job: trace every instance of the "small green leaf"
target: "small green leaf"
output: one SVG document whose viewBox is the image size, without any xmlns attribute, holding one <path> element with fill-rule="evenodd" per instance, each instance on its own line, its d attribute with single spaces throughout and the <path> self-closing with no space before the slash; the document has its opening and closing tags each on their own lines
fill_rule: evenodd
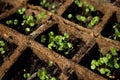
<svg viewBox="0 0 120 80">
<path fill-rule="evenodd" d="M 95 10 L 93 5 L 89 5 L 90 11 L 95 11 Z"/>
<path fill-rule="evenodd" d="M 108 58 L 104 57 L 103 58 L 104 63 L 107 63 L 108 62 Z"/>
<path fill-rule="evenodd" d="M 111 48 L 110 49 L 110 50 L 113 56 L 114 54 L 114 56 L 118 55 L 116 50 L 117 49 L 113 47 Z"/>
<path fill-rule="evenodd" d="M 29 73 L 24 73 L 23 77 L 26 79 L 30 78 L 31 74 Z"/>
<path fill-rule="evenodd" d="M 101 74 L 105 74 L 105 70 L 106 69 L 102 68 L 99 70 Z"/>
<path fill-rule="evenodd" d="M 81 21 L 85 23 L 87 20 L 88 19 L 84 16 L 76 15 L 76 19 L 79 21 Z"/>
<path fill-rule="evenodd" d="M 106 58 L 111 59 L 112 55 L 109 53 L 107 53 L 106 56 Z"/>
<path fill-rule="evenodd" d="M 26 34 L 27 33 L 31 31 L 29 27 L 28 27 L 26 28 L 25 29 Z"/>
<path fill-rule="evenodd" d="M 45 35 L 41 35 L 41 42 L 44 43 L 46 42 L 46 36 Z"/>
<path fill-rule="evenodd" d="M 55 79 L 57 78 L 53 77 L 49 80 L 57 80 Z"/>
<path fill-rule="evenodd" d="M 95 65 L 91 65 L 91 69 L 93 70 L 97 67 Z"/>
<path fill-rule="evenodd" d="M 68 14 L 68 18 L 70 19 L 74 16 L 72 14 Z"/>
<path fill-rule="evenodd" d="M 114 66 L 116 69 L 120 68 L 119 64 L 118 63 L 114 63 Z"/>
</svg>

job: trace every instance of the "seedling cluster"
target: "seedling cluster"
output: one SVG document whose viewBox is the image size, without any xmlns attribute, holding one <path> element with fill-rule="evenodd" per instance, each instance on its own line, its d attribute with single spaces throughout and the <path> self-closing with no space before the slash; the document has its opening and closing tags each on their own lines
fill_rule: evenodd
<svg viewBox="0 0 120 80">
<path fill-rule="evenodd" d="M 26 69 L 24 69 L 25 74 L 24 72 L 23 77 L 28 80 L 31 80 L 31 77 L 33 79 L 37 77 L 38 78 L 40 79 L 38 80 L 56 80 L 56 78 L 51 76 L 50 74 L 49 76 L 47 69 L 45 69 L 44 67 L 40 69 L 36 72 L 32 74 L 27 72 L 26 73 Z M 54 65 L 54 63 L 55 62 L 51 61 L 48 63 L 48 67 L 53 67 Z"/>
<path fill-rule="evenodd" d="M 117 23 L 113 26 L 114 34 L 111 36 L 108 37 L 111 38 L 115 40 L 119 40 L 120 42 L 120 23 Z"/>
<path fill-rule="evenodd" d="M 14 19 L 7 20 L 6 23 L 8 26 L 13 26 L 18 28 L 16 29 L 20 29 L 23 30 L 26 34 L 30 33 L 33 28 L 35 28 L 36 22 L 36 20 L 41 21 L 43 17 L 44 18 L 48 17 L 44 14 L 46 13 L 39 13 L 37 19 L 36 19 L 34 15 L 27 15 L 25 14 L 26 8 L 22 7 L 24 8 L 22 8 L 17 11 L 17 15 L 19 16 L 20 20 L 16 18 Z M 22 20 L 22 21 L 21 22 L 21 20 Z"/>
<path fill-rule="evenodd" d="M 116 50 L 117 49 L 113 47 L 111 48 L 109 53 L 106 53 L 106 55 L 101 55 L 101 56 L 98 60 L 94 60 L 94 58 L 91 63 L 91 69 L 94 70 L 98 70 L 100 73 L 101 74 L 105 75 L 110 78 L 110 77 L 114 76 L 112 77 L 116 77 L 114 75 L 114 71 L 120 69 L 120 57 L 117 52 Z"/>
<path fill-rule="evenodd" d="M 72 42 L 71 44 L 69 41 L 69 35 L 66 33 L 65 33 L 62 35 L 55 35 L 53 31 L 52 31 L 48 33 L 48 45 L 47 45 L 49 49 L 52 49 L 58 51 L 56 52 L 60 52 L 64 53 L 64 55 L 70 54 L 69 53 L 73 48 Z M 47 36 L 45 35 L 41 35 L 41 42 L 43 43 L 47 43 Z"/>
<path fill-rule="evenodd" d="M 5 51 L 6 52 L 5 48 L 6 44 L 4 40 L 0 39 L 0 53 L 4 59 L 5 55 Z"/>
<path fill-rule="evenodd" d="M 40 0 L 40 5 L 46 9 L 54 13 L 55 13 L 57 6 L 56 4 L 48 2 L 47 0 Z"/>
<path fill-rule="evenodd" d="M 79 0 L 74 0 L 75 5 L 77 5 L 77 8 L 78 6 L 80 12 L 76 14 L 69 13 L 68 16 L 68 18 L 69 20 L 76 19 L 76 21 L 77 21 L 81 24 L 87 26 L 88 28 L 92 28 L 100 21 L 100 17 L 96 15 L 92 15 L 94 12 L 95 14 L 95 9 L 93 5 L 88 4 L 87 1 L 82 2 Z"/>
<path fill-rule="evenodd" d="M 51 77 L 50 74 L 49 76 L 47 70 L 45 68 L 41 68 L 43 69 L 37 71 L 36 73 L 36 77 L 40 78 L 38 79 L 41 80 L 56 80 L 56 78 L 55 77 Z M 23 77 L 26 79 L 29 79 L 32 75 L 29 73 L 24 73 Z"/>
</svg>

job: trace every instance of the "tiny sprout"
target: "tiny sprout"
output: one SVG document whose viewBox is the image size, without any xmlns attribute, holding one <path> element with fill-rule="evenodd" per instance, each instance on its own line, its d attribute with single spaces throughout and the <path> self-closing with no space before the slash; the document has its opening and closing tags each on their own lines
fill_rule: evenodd
<svg viewBox="0 0 120 80">
<path fill-rule="evenodd" d="M 46 42 L 46 36 L 45 35 L 41 35 L 41 42 L 44 43 Z"/>
<path fill-rule="evenodd" d="M 79 21 L 81 21 L 85 23 L 87 20 L 88 19 L 84 16 L 76 15 L 76 19 Z"/>
<path fill-rule="evenodd" d="M 68 14 L 68 18 L 70 19 L 74 16 L 72 14 Z"/>
<path fill-rule="evenodd" d="M 40 22 L 42 19 L 43 18 L 47 18 L 47 16 L 43 11 L 41 14 L 40 12 L 37 16 L 37 18 Z"/>
<path fill-rule="evenodd" d="M 110 49 L 113 56 L 114 56 L 118 55 L 116 50 L 117 49 L 113 47 Z"/>
<path fill-rule="evenodd" d="M 17 25 L 18 24 L 18 20 L 16 19 L 14 19 L 14 25 Z"/>
<path fill-rule="evenodd" d="M 55 3 L 54 5 L 53 3 L 51 6 L 52 9 L 55 9 L 56 7 Z"/>
<path fill-rule="evenodd" d="M 26 10 L 26 8 L 22 7 L 24 8 L 19 9 L 18 12 L 20 15 L 24 14 L 24 13 Z"/>
<path fill-rule="evenodd" d="M 8 20 L 7 19 L 6 24 L 9 25 L 13 24 L 13 21 L 12 20 Z"/>
<path fill-rule="evenodd" d="M 98 16 L 95 16 L 95 18 L 94 16 L 88 25 L 91 29 L 96 23 L 97 23 L 101 20 L 100 19 Z"/>
<path fill-rule="evenodd" d="M 5 51 L 3 47 L 0 47 L 0 52 L 3 56 L 5 52 Z"/>
<path fill-rule="evenodd" d="M 57 80 L 55 79 L 57 78 L 53 77 L 49 80 Z"/>
<path fill-rule="evenodd" d="M 25 32 L 28 33 L 30 32 L 30 28 L 28 26 L 26 29 L 25 27 Z"/>
<path fill-rule="evenodd" d="M 89 6 L 90 11 L 95 11 L 94 6 L 90 5 Z"/>
<path fill-rule="evenodd" d="M 85 11 L 86 16 L 89 12 L 89 8 L 86 8 Z"/>
<path fill-rule="evenodd" d="M 41 0 L 40 5 L 45 5 L 46 1 L 47 0 Z"/>
<path fill-rule="evenodd" d="M 88 1 L 84 1 L 83 3 L 85 7 L 89 7 L 88 3 L 86 2 Z"/>
<path fill-rule="evenodd" d="M 5 42 L 2 40 L 0 40 L 0 47 L 1 47 L 5 46 Z"/>
<path fill-rule="evenodd" d="M 26 79 L 30 78 L 31 74 L 29 73 L 24 73 L 23 77 Z"/>
<path fill-rule="evenodd" d="M 53 61 L 50 61 L 48 65 L 51 66 L 55 65 L 54 64 Z"/>
<path fill-rule="evenodd" d="M 120 60 L 118 56 L 118 54 L 115 48 L 113 46 L 111 49 L 110 47 L 110 52 L 108 53 L 105 54 L 107 55 L 101 55 L 101 56 L 98 60 L 94 60 L 94 58 L 91 63 L 91 69 L 94 70 L 96 69 L 97 70 L 101 73 L 99 74 L 104 74 L 109 77 L 111 76 L 111 70 L 114 69 L 116 70 L 120 68 L 119 62 Z"/>
</svg>

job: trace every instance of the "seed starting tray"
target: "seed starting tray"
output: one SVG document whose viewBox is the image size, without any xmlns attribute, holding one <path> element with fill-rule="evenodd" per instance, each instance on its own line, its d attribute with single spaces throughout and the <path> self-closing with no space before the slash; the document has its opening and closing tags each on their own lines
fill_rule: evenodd
<svg viewBox="0 0 120 80">
<path fill-rule="evenodd" d="M 28 3 L 27 1 L 21 0 L 0 0 L 0 4 L 4 2 L 12 6 L 13 7 L 8 10 L 4 9 L 0 14 L 0 21 L 1 21 L 7 17 L 11 16 L 13 14 L 19 9 L 23 7 L 24 7 L 28 10 L 27 14 L 32 14 L 33 12 L 35 16 L 38 12 L 45 12 L 48 17 L 42 21 L 38 28 L 34 29 L 31 33 L 27 34 L 27 35 L 13 28 L 11 28 L 1 23 L 0 26 L 0 37 L 10 44 L 14 44 L 15 46 L 13 49 L 12 54 L 5 60 L 4 61 L 0 67 L 0 78 L 1 80 L 6 80 L 7 78 L 5 79 L 6 75 L 9 75 L 13 72 L 10 70 L 17 61 L 23 54 L 30 53 L 31 50 L 33 54 L 34 54 L 41 60 L 46 62 L 51 61 L 53 61 L 59 67 L 61 71 L 58 77 L 59 79 L 60 80 L 107 80 L 107 78 L 100 74 L 93 71 L 89 68 L 86 67 L 87 63 L 89 66 L 90 62 L 91 56 L 96 57 L 99 49 L 102 49 L 103 56 L 105 53 L 109 52 L 111 47 L 115 47 L 119 52 L 120 50 L 120 41 L 109 39 L 107 34 L 111 34 L 112 25 L 116 22 L 120 22 L 120 9 L 117 7 L 109 3 L 101 3 L 94 0 L 88 0 L 88 3 L 94 5 L 95 9 L 101 11 L 103 15 L 100 22 L 91 29 L 83 27 L 83 26 L 73 22 L 69 20 L 64 17 L 64 14 L 71 5 L 73 5 L 73 0 L 64 0 L 63 2 L 56 11 L 56 13 L 52 13 L 49 11 L 45 9 L 40 6 L 33 5 Z M 79 41 L 78 45 L 77 50 L 72 53 L 71 56 L 65 56 L 50 49 L 46 47 L 46 46 L 39 42 L 39 39 L 40 35 L 48 31 L 51 30 L 62 33 L 68 33 L 71 39 L 72 37 L 73 39 L 73 43 L 75 39 L 78 39 Z M 24 53 L 28 47 L 30 51 Z M 71 75 L 72 76 L 74 77 L 72 79 Z M 83 1 L 85 0 L 80 0 Z"/>
</svg>

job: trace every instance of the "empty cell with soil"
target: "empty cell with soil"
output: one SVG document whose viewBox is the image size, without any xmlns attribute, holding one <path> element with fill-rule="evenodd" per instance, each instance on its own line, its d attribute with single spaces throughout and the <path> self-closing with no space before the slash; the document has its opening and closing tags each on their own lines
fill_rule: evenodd
<svg viewBox="0 0 120 80">
<path fill-rule="evenodd" d="M 62 16 L 66 19 L 70 20 L 71 21 L 84 27 L 92 29 L 90 28 L 92 28 L 100 22 L 101 22 L 102 18 L 104 15 L 101 11 L 95 9 L 94 5 L 91 4 L 86 1 L 82 2 L 79 0 L 74 0 L 73 2 L 66 10 L 63 14 Z"/>
<path fill-rule="evenodd" d="M 6 61 L 7 59 L 8 61 L 8 59 L 12 54 L 16 48 L 18 46 L 14 45 L 16 44 L 10 43 L 6 41 L 2 38 L 0 38 L 0 65 L 1 67 L 2 63 Z"/>
<path fill-rule="evenodd" d="M 25 7 L 19 9 L 16 11 L 17 12 L 1 20 L 0 21 L 1 23 L 5 25 L 18 31 L 18 32 L 22 32 L 20 33 L 27 35 L 29 34 L 38 28 L 42 23 L 42 21 L 41 23 L 42 19 L 46 19 L 47 17 L 46 13 L 44 12 L 36 13 L 34 10 L 25 8 Z"/>
<path fill-rule="evenodd" d="M 28 0 L 28 3 L 31 4 L 35 5 L 40 6 L 49 11 L 54 13 L 58 10 L 56 9 L 60 9 L 58 8 L 66 1 L 64 0 Z"/>
<path fill-rule="evenodd" d="M 58 53 L 68 58 L 72 58 L 77 51 L 81 48 L 83 44 L 85 44 L 81 39 L 77 38 L 73 35 L 70 35 L 64 31 L 62 31 L 60 30 L 60 26 L 58 24 L 54 24 L 54 25 L 45 31 L 36 38 L 36 42 L 37 41 L 41 43 L 50 49 L 53 50 Z"/>
<path fill-rule="evenodd" d="M 120 41 L 120 22 L 118 22 L 117 17 L 118 16 L 114 13 L 110 19 L 109 19 L 107 23 L 104 27 L 103 31 L 101 33 L 103 36 L 111 39 Z"/>
<path fill-rule="evenodd" d="M 3 80 L 34 80 L 32 79 L 37 80 L 59 80 L 59 76 L 61 72 L 60 68 L 52 61 L 47 61 L 43 60 L 45 61 L 39 59 L 32 51 L 30 48 L 27 48 L 23 53 L 18 59 L 12 66 L 5 75 L 2 79 Z"/>
<path fill-rule="evenodd" d="M 120 76 L 120 56 L 119 54 L 120 52 L 115 49 L 117 48 L 111 47 L 110 49 L 104 56 L 102 53 L 102 49 L 98 48 L 97 43 L 90 51 L 86 56 L 85 54 L 85 56 L 80 62 L 80 64 L 88 68 L 89 69 L 90 69 L 96 73 L 108 79 L 113 79 L 115 80 L 120 79 L 119 74 Z"/>
</svg>

